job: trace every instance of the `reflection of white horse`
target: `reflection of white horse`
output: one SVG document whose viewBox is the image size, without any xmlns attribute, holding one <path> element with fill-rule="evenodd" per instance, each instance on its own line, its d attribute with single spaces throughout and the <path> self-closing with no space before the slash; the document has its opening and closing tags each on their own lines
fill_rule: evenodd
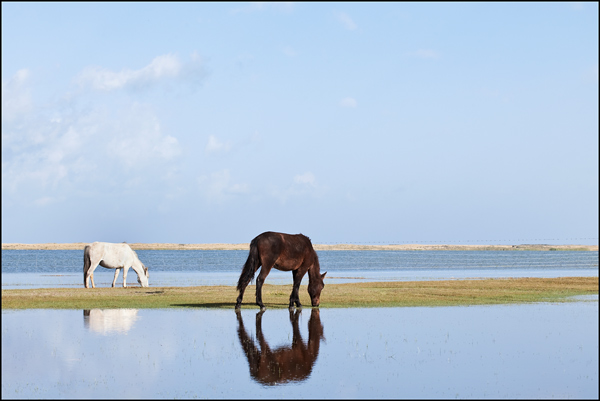
<svg viewBox="0 0 600 401">
<path fill-rule="evenodd" d="M 106 335 L 112 332 L 122 333 L 126 333 L 130 330 L 137 319 L 137 309 L 94 309 L 90 310 L 84 310 L 84 323 L 85 327 L 94 332 Z"/>
<path fill-rule="evenodd" d="M 116 269 L 112 286 L 114 287 L 120 270 L 123 269 L 123 287 L 126 287 L 126 279 L 128 270 L 131 266 L 136 271 L 138 283 L 143 287 L 148 287 L 148 282 L 149 274 L 148 270 L 139 259 L 135 251 L 133 251 L 129 245 L 125 243 L 114 244 L 114 243 L 95 242 L 85 246 L 84 251 L 84 268 L 83 268 L 85 288 L 89 288 L 89 281 L 91 277 L 92 288 L 95 288 L 93 277 L 93 273 L 98 264 L 102 267 Z"/>
</svg>

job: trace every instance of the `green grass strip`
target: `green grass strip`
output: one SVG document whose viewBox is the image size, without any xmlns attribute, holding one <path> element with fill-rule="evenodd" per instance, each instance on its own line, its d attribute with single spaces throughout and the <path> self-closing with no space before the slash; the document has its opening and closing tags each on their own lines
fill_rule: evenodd
<svg viewBox="0 0 600 401">
<path fill-rule="evenodd" d="M 321 297 L 321 308 L 438 306 L 509 304 L 540 302 L 568 302 L 572 296 L 598 294 L 599 284 L 598 277 L 563 277 L 555 278 L 464 279 L 460 280 L 326 284 Z M 134 308 L 140 309 L 155 308 L 233 308 L 237 297 L 235 286 L 198 286 L 194 287 L 134 287 L 98 288 L 92 289 L 78 288 L 74 289 L 66 288 L 11 290 L 2 290 L 2 309 L 57 309 Z M 268 308 L 287 308 L 292 285 L 265 285 L 263 287 L 263 301 Z M 249 285 L 245 293 L 243 308 L 258 308 L 254 303 L 255 285 Z M 310 299 L 305 285 L 300 287 L 300 300 L 305 307 L 310 307 Z"/>
</svg>

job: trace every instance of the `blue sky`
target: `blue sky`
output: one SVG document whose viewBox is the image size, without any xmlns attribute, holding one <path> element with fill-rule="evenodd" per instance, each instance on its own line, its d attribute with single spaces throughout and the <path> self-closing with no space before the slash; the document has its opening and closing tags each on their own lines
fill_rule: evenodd
<svg viewBox="0 0 600 401">
<path fill-rule="evenodd" d="M 181 243 L 248 242 L 262 231 L 302 232 L 316 243 L 598 243 L 598 3 L 551 3 L 2 3 L 2 242 L 170 242 Z"/>
</svg>

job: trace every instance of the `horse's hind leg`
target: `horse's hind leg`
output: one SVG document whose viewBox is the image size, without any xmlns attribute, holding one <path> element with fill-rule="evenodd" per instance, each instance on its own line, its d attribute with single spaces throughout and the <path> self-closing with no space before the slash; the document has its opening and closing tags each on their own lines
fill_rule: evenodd
<svg viewBox="0 0 600 401">
<path fill-rule="evenodd" d="M 262 286 L 274 263 L 268 263 L 270 264 L 263 263 L 261 271 L 256 280 L 256 304 L 262 309 L 266 308 L 265 307 L 262 301 Z"/>
<path fill-rule="evenodd" d="M 95 285 L 93 277 L 93 273 L 95 269 L 98 265 L 100 261 L 93 261 L 88 269 L 85 273 L 85 281 L 84 279 L 85 288 L 89 288 L 90 279 L 91 280 L 92 288 L 95 288 Z"/>
<path fill-rule="evenodd" d="M 266 310 L 262 309 L 256 314 L 255 322 L 256 334 L 257 340 L 259 344 L 261 353 L 265 355 L 271 354 L 271 350 L 264 336 L 262 329 L 262 317 L 265 311 Z"/>
<path fill-rule="evenodd" d="M 120 271 L 122 269 L 120 268 L 116 268 L 115 271 L 114 278 L 112 283 L 112 287 L 114 288 Z"/>
<path fill-rule="evenodd" d="M 239 292 L 239 294 L 236 300 L 236 304 L 235 306 L 236 312 L 241 306 L 241 305 L 246 286 L 243 286 L 242 288 L 238 290 Z"/>
</svg>

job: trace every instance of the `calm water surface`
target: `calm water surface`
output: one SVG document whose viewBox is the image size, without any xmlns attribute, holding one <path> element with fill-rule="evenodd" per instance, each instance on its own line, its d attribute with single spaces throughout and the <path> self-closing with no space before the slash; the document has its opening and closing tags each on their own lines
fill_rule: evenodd
<svg viewBox="0 0 600 401">
<path fill-rule="evenodd" d="M 172 310 L 122 309 L 2 311 L 2 398 L 587 398 L 598 399 L 598 296 L 577 303 L 425 308 L 308 309 L 290 314 L 288 310 L 269 310 L 243 309 L 238 315 L 232 310 L 189 309 Z M 328 251 L 317 252 L 329 283 L 486 277 L 531 277 L 598 276 L 598 252 Z M 141 260 L 150 268 L 150 286 L 235 285 L 248 251 L 137 251 Z M 2 251 L 2 288 L 82 287 L 83 251 Z M 96 284 L 109 287 L 114 271 L 98 267 L 95 272 Z M 291 284 L 291 274 L 272 270 L 266 282 L 273 284 Z M 135 272 L 130 269 L 127 282 L 136 286 Z"/>
<path fill-rule="evenodd" d="M 598 297 L 594 301 L 557 304 L 546 303 L 521 305 L 426 308 L 312 309 L 291 313 L 287 310 L 268 310 L 262 314 L 255 309 L 243 309 L 239 315 L 232 310 L 189 309 L 183 310 L 46 310 L 2 311 L 2 398 L 591 398 L 598 399 Z"/>
<path fill-rule="evenodd" d="M 327 271 L 326 283 L 339 283 L 365 281 L 432 280 L 454 278 L 598 276 L 598 252 L 540 251 L 318 251 L 322 272 Z M 150 270 L 150 286 L 162 286 L 235 285 L 247 256 L 247 251 L 142 251 L 137 251 L 140 259 Z M 82 286 L 83 251 L 72 250 L 60 251 L 44 251 L 2 250 L 2 289 L 18 288 L 77 287 Z M 114 271 L 98 267 L 94 274 L 96 283 L 101 286 L 109 286 L 112 282 Z M 291 284 L 291 274 L 273 269 L 266 282 L 273 284 Z M 137 285 L 135 274 L 130 268 L 127 281 L 133 285 Z M 117 283 L 122 284 L 122 274 Z"/>
</svg>

